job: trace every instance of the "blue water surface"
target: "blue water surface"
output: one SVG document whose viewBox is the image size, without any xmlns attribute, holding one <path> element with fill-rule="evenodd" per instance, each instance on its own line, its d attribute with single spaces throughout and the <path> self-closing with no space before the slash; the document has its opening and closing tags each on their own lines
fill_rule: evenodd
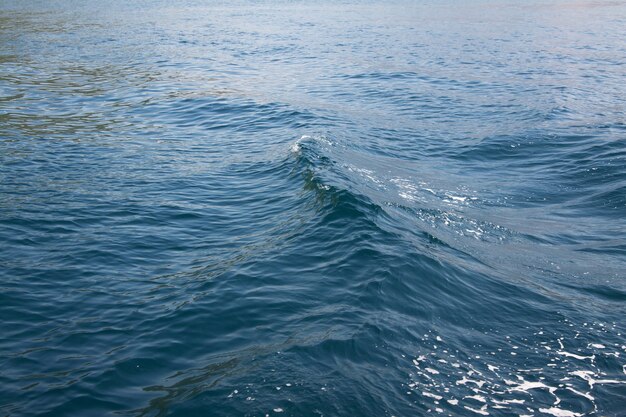
<svg viewBox="0 0 626 417">
<path fill-rule="evenodd" d="M 564 416 L 626 416 L 626 4 L 602 0 L 460 1 L 143 1 L 0 1 L 0 415 L 5 416 Z"/>
</svg>

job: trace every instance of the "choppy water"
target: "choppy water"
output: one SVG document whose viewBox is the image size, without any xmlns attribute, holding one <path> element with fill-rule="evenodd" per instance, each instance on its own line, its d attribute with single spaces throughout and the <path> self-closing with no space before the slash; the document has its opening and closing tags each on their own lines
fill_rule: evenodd
<svg viewBox="0 0 626 417">
<path fill-rule="evenodd" d="M 626 5 L 614 1 L 474 2 L 180 2 L 29 2 L 4 0 L 0 18 L 0 415 L 276 416 L 625 416 L 626 410 Z"/>
</svg>

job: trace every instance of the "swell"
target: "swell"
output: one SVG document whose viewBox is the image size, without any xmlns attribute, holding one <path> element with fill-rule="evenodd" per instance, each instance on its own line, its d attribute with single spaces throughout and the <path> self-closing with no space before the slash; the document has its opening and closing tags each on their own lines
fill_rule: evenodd
<svg viewBox="0 0 626 417">
<path fill-rule="evenodd" d="M 358 294 L 356 305 L 366 305 L 370 315 L 358 310 L 353 320 L 365 319 L 374 326 L 345 339 L 338 337 L 303 346 L 294 346 L 288 351 L 302 353 L 313 362 L 325 363 L 329 356 L 347 367 L 358 367 L 360 340 L 372 341 L 382 329 L 397 329 L 400 323 L 405 323 L 408 339 L 423 334 L 419 352 L 414 354 L 408 386 L 409 393 L 434 399 L 430 407 L 453 411 L 458 406 L 475 413 L 524 412 L 526 403 L 554 413 L 571 408 L 592 415 L 600 408 L 615 409 L 597 396 L 593 385 L 605 372 L 612 378 L 604 378 L 601 383 L 622 385 L 624 381 L 615 360 L 619 356 L 616 323 L 606 327 L 603 323 L 580 324 L 602 299 L 619 304 L 625 292 L 586 275 L 575 277 L 567 270 L 542 270 L 536 260 L 541 250 L 549 254 L 550 242 L 538 242 L 535 236 L 493 225 L 496 234 L 471 218 L 485 207 L 485 202 L 451 190 L 441 191 L 430 184 L 421 184 L 406 176 L 398 181 L 399 170 L 385 178 L 386 167 L 379 158 L 365 155 L 349 143 L 327 137 L 304 137 L 292 146 L 309 190 L 314 190 L 317 201 L 338 203 L 321 205 L 329 217 L 366 218 L 367 239 L 354 239 L 348 247 L 353 250 L 332 266 L 356 278 L 348 294 Z M 379 402 L 395 394 L 395 408 L 403 403 L 403 395 L 379 383 L 370 386 L 367 381 L 352 381 Z M 485 237 L 476 235 L 451 237 L 442 228 L 455 229 L 455 221 L 464 229 L 470 226 L 485 230 Z M 564 316 L 577 316 L 578 305 L 585 303 L 588 309 L 572 324 Z M 355 264 L 366 265 L 365 257 L 371 259 L 369 274 L 359 273 Z M 516 339 L 506 334 L 514 327 L 524 334 Z M 573 394 L 577 397 L 575 406 L 565 400 L 562 406 L 554 407 Z M 434 323 L 426 332 L 416 322 Z M 575 255 L 559 252 L 560 259 L 574 259 Z M 350 372 L 340 367 L 338 372 L 349 380 Z M 553 284 L 546 279 L 552 273 L 557 274 Z M 352 392 L 349 387 L 342 386 L 344 396 Z M 428 228 L 426 218 L 439 227 Z M 598 343 L 598 338 L 612 342 L 606 345 Z M 367 252 L 354 251 L 355 247 L 365 247 Z M 355 165 L 365 160 L 367 168 Z M 331 311 L 321 319 L 330 320 Z M 490 233 L 503 239 L 490 239 Z M 332 288 L 345 288 L 336 282 Z M 497 256 L 486 256 L 484 252 L 492 252 Z M 435 198 L 423 199 L 422 193 Z M 575 243 L 582 238 L 572 237 Z"/>
<path fill-rule="evenodd" d="M 603 263 L 606 277 L 618 274 L 621 262 L 614 255 L 624 252 L 614 220 L 621 209 L 622 169 L 617 166 L 610 168 L 617 177 L 605 176 L 596 189 L 591 180 L 586 184 L 588 195 L 567 189 L 575 187 L 564 177 L 599 169 L 608 158 L 621 158 L 622 153 L 616 143 L 598 142 L 597 138 L 573 139 L 569 152 L 585 152 L 593 165 L 571 163 L 556 173 L 543 169 L 543 184 L 530 175 L 525 176 L 526 183 L 518 181 L 501 182 L 517 169 L 514 161 L 508 164 L 508 172 L 502 171 L 502 177 L 493 177 L 493 170 L 472 176 L 473 183 L 443 165 L 439 159 L 429 160 L 421 159 L 418 164 L 364 150 L 349 139 L 328 136 L 312 137 L 305 136 L 291 146 L 300 162 L 308 189 L 315 190 L 315 199 L 341 201 L 368 220 L 373 230 L 383 230 L 402 242 L 408 242 L 422 254 L 455 265 L 516 285 L 529 286 L 540 293 L 546 284 L 556 289 L 564 276 L 575 276 L 583 294 L 583 279 L 594 266 Z M 572 217 L 581 218 L 583 209 L 587 211 L 585 220 L 571 224 Z M 554 158 L 565 151 L 554 144 Z M 530 199 L 525 190 L 534 185 Z M 557 175 L 555 189 L 549 179 Z M 528 267 L 527 272 L 519 271 L 519 264 Z M 589 214 L 591 204 L 596 211 Z M 557 265 L 552 259 L 561 259 Z M 546 282 L 547 271 L 551 278 Z"/>
<path fill-rule="evenodd" d="M 160 217 L 155 218 L 153 231 L 181 223 L 192 232 L 179 241 L 186 243 L 172 252 L 172 242 L 158 242 L 143 233 L 144 256 L 152 255 L 153 265 L 134 270 L 127 265 L 116 265 L 111 255 L 121 256 L 124 246 L 115 245 L 121 240 L 142 243 L 117 225 L 103 225 L 109 241 L 99 247 L 105 258 L 93 260 L 91 265 L 110 265 L 89 278 L 78 266 L 95 255 L 88 240 L 85 248 L 48 265 L 47 280 L 63 274 L 73 287 L 80 286 L 82 291 L 68 291 L 60 298 L 52 282 L 31 283 L 31 304 L 46 306 L 45 298 L 55 299 L 56 307 L 47 311 L 54 318 L 31 335 L 22 333 L 30 316 L 11 318 L 16 325 L 6 337 L 23 340 L 22 349 L 5 363 L 18 371 L 10 378 L 24 387 L 35 378 L 39 385 L 26 387 L 26 404 L 57 414 L 80 405 L 85 395 L 95 398 L 94 409 L 121 408 L 130 403 L 138 405 L 136 412 L 150 412 L 182 406 L 192 398 L 225 398 L 258 371 L 270 374 L 276 350 L 285 350 L 288 360 L 311 358 L 305 370 L 293 367 L 293 377 L 303 381 L 308 373 L 321 374 L 333 361 L 345 365 L 330 378 L 356 400 L 340 407 L 358 407 L 358 398 L 385 399 L 389 388 L 376 388 L 376 367 L 368 364 L 372 357 L 361 345 L 375 343 L 383 329 L 397 331 L 398 321 L 439 318 L 449 309 L 470 312 L 475 298 L 496 306 L 514 287 L 498 282 L 486 274 L 472 274 L 437 255 L 437 239 L 406 238 L 392 213 L 358 182 L 364 172 L 344 169 L 344 155 L 325 148 L 341 144 L 314 139 L 298 141 L 299 152 L 261 163 L 228 165 L 219 172 L 220 183 L 200 175 L 206 189 L 219 197 L 215 204 L 221 207 L 199 206 L 204 194 L 195 199 L 185 194 L 186 207 L 197 206 L 196 215 L 180 216 L 181 211 L 159 206 Z M 131 222 L 132 213 L 141 212 L 155 202 L 149 194 L 147 200 L 117 217 L 130 226 L 150 229 L 142 218 Z M 363 367 L 370 381 L 349 386 L 351 367 Z M 178 264 L 168 266 L 177 272 L 157 273 L 155 250 L 162 265 L 177 257 Z M 468 314 L 446 319 L 461 327 L 475 324 Z M 133 399 L 115 386 L 141 387 L 141 395 Z M 521 297 L 537 301 L 537 295 L 523 288 L 514 288 Z M 267 392 L 255 407 L 266 406 L 277 397 Z M 54 366 L 35 376 L 49 357 L 57 357 Z M 63 384 L 64 397 L 54 397 L 57 384 Z M 219 224 L 221 240 L 210 240 Z M 319 397 L 309 394 L 303 400 L 318 403 Z M 70 304 L 84 313 L 77 319 Z M 238 207 L 236 219 L 230 216 L 231 207 Z M 529 308 L 530 300 L 513 309 Z M 259 329 L 266 331 L 263 340 L 258 340 Z M 240 225 L 254 223 L 255 231 Z M 423 330 L 417 325 L 411 336 Z M 60 241 L 60 250 L 70 243 Z"/>
<path fill-rule="evenodd" d="M 327 412 L 365 412 L 360 401 L 389 401 L 389 396 L 399 402 L 380 409 L 397 407 L 405 402 L 397 388 L 381 382 L 381 369 L 393 380 L 399 369 L 384 370 L 385 354 L 372 351 L 371 346 L 383 340 L 413 339 L 424 332 L 424 323 L 435 321 L 449 330 L 442 330 L 444 338 L 457 338 L 459 329 L 472 328 L 485 319 L 496 309 L 509 318 L 524 312 L 542 310 L 535 303 L 544 304 L 548 301 L 532 289 L 504 282 L 482 271 L 470 260 L 441 256 L 441 242 L 421 236 L 422 244 L 416 248 L 417 236 L 403 233 L 394 212 L 364 193 L 352 171 L 343 169 L 343 153 L 331 150 L 340 144 L 324 137 L 306 137 L 291 145 L 292 154 L 266 165 L 274 181 L 287 174 L 291 185 L 298 184 L 297 201 L 291 209 L 303 212 L 303 222 L 290 230 L 288 239 L 282 236 L 280 245 L 261 246 L 249 257 L 214 275 L 196 271 L 193 280 L 186 279 L 185 274 L 160 277 L 158 281 L 169 286 L 158 290 L 165 296 L 159 304 L 168 303 L 176 286 L 186 282 L 185 291 L 189 299 L 151 317 L 144 311 L 134 331 L 147 341 L 136 355 L 147 359 L 156 347 L 149 343 L 151 333 L 158 329 L 159 340 L 179 340 L 184 332 L 188 344 L 183 350 L 190 357 L 201 356 L 199 361 L 182 360 L 169 370 L 161 370 L 163 383 L 144 387 L 154 396 L 141 412 L 157 412 L 162 406 L 181 411 L 188 399 L 211 401 L 223 397 L 229 411 L 284 407 L 305 412 L 309 406 L 319 407 L 320 395 L 329 389 L 328 396 L 336 400 Z M 299 403 L 279 399 L 279 389 L 298 393 Z M 252 374 L 265 375 L 270 387 L 250 384 Z M 209 343 L 203 339 L 195 323 L 203 323 L 202 331 L 215 335 Z M 262 340 L 255 340 L 257 329 L 271 330 Z M 273 374 L 273 368 L 282 369 L 289 377 Z M 243 403 L 243 397 L 255 397 L 255 403 Z M 123 361 L 118 367 L 129 367 L 135 362 Z M 272 232 L 266 232 L 262 240 L 271 241 Z M 221 353 L 202 356 L 204 350 Z M 356 369 L 361 376 L 357 381 L 352 374 Z M 511 303 L 511 294 L 515 294 L 516 303 Z"/>
<path fill-rule="evenodd" d="M 311 191 L 324 219 L 330 222 L 336 219 L 362 219 L 365 228 L 383 236 L 375 242 L 378 247 L 384 248 L 388 239 L 394 245 L 411 246 L 421 257 L 450 265 L 461 265 L 480 274 L 490 275 L 499 273 L 482 257 L 481 250 L 492 245 L 502 246 L 526 237 L 513 230 L 475 216 L 484 202 L 464 188 L 454 190 L 437 188 L 432 184 L 414 179 L 407 170 L 388 171 L 388 159 L 382 166 L 380 157 L 368 156 L 348 143 L 337 138 L 320 135 L 316 137 L 304 136 L 292 145 L 291 150 L 296 156 L 301 174 L 304 179 L 304 188 Z M 359 223 L 355 221 L 346 228 L 355 227 Z"/>
<path fill-rule="evenodd" d="M 410 343 L 423 335 L 421 352 L 429 353 L 428 360 L 418 356 L 413 362 L 418 370 L 409 375 L 409 391 L 442 393 L 436 389 L 450 382 L 451 402 L 458 396 L 469 407 L 479 409 L 472 401 L 471 384 L 484 384 L 489 397 L 484 401 L 494 407 L 513 406 L 527 399 L 522 378 L 503 391 L 496 388 L 517 375 L 529 378 L 513 354 L 525 355 L 524 360 L 543 365 L 537 329 L 528 340 L 504 342 L 499 331 L 513 325 L 533 329 L 535 317 L 547 317 L 556 300 L 546 294 L 546 288 L 507 281 L 494 268 L 480 267 L 479 263 L 433 237 L 428 239 L 405 223 L 411 211 L 417 210 L 410 199 L 400 210 L 371 189 L 363 181 L 368 177 L 379 178 L 374 170 L 363 172 L 355 169 L 355 150 L 348 144 L 324 136 L 304 137 L 291 145 L 291 155 L 270 164 L 274 180 L 286 174 L 292 185 L 298 184 L 297 207 L 307 213 L 303 223 L 285 244 L 259 253 L 193 290 L 194 298 L 157 318 L 147 319 L 139 326 L 148 332 L 160 323 L 165 334 L 174 341 L 184 331 L 194 353 L 196 334 L 188 330 L 196 323 L 210 323 L 214 317 L 242 317 L 208 327 L 217 337 L 210 344 L 211 350 L 224 352 L 202 357 L 201 365 L 185 362 L 169 373 L 164 383 L 144 388 L 156 396 L 140 411 L 157 412 L 162 407 L 183 412 L 186 400 L 212 401 L 223 398 L 229 412 L 281 408 L 305 412 L 312 406 L 327 412 L 367 412 L 359 403 L 392 401 L 379 409 L 412 410 L 400 389 L 383 382 L 397 378 L 397 371 L 414 367 L 400 358 L 389 369 L 386 355 L 371 347 L 382 341 L 414 351 Z M 562 371 L 547 367 L 540 371 L 552 378 L 545 385 L 572 372 L 581 372 L 577 364 Z M 504 372 L 496 372 L 474 356 L 478 353 L 492 358 Z M 251 384 L 251 374 L 265 375 L 269 386 Z M 263 340 L 254 340 L 255 328 L 274 330 Z M 551 335 L 549 349 L 558 349 L 559 335 Z M 284 390 L 298 397 L 297 403 L 279 396 Z M 536 404 L 550 406 L 552 398 L 537 397 Z M 330 407 L 320 406 L 321 395 L 332 399 Z M 456 384 L 441 376 L 459 373 Z M 282 311 L 281 316 L 267 315 L 270 311 Z M 567 300 L 558 300 L 557 305 L 567 307 Z M 147 357 L 152 347 L 146 347 L 142 357 Z M 273 369 L 283 370 L 283 376 L 273 373 Z M 254 398 L 255 403 L 246 403 L 243 398 Z M 436 340 L 429 327 L 436 326 Z M 498 323 L 493 321 L 494 313 L 501 317 Z M 561 352 L 549 357 L 558 360 Z"/>
</svg>

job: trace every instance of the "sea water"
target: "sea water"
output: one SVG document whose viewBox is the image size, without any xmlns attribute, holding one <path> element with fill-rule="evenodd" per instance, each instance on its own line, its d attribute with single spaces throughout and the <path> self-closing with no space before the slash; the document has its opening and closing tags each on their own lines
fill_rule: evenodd
<svg viewBox="0 0 626 417">
<path fill-rule="evenodd" d="M 625 416 L 626 405 L 626 5 L 617 1 L 210 1 L 4 1 L 0 5 L 0 412 L 4 416 L 431 416 Z"/>
</svg>

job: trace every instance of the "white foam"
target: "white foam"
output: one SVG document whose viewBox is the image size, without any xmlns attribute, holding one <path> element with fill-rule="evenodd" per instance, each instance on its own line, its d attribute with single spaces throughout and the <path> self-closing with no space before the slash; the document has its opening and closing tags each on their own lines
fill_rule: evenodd
<svg viewBox="0 0 626 417">
<path fill-rule="evenodd" d="M 604 384 L 626 384 L 626 380 L 601 379 L 594 379 L 593 376 L 595 376 L 593 372 L 589 371 L 580 370 L 578 371 L 570 372 L 571 376 L 572 375 L 578 376 L 588 382 L 590 389 L 593 389 L 593 386 L 597 384 L 599 385 Z"/>
<path fill-rule="evenodd" d="M 525 402 L 525 400 L 517 399 L 509 399 L 500 401 L 496 400 L 492 400 L 494 403 L 499 404 L 524 404 Z"/>
<path fill-rule="evenodd" d="M 566 351 L 560 350 L 556 352 L 558 353 L 556 354 L 562 355 L 567 357 L 571 357 L 580 360 L 584 360 L 586 359 L 595 360 L 595 355 L 588 356 L 584 356 L 571 353 Z"/>
<path fill-rule="evenodd" d="M 300 145 L 298 141 L 296 141 L 291 145 L 290 150 L 292 153 L 296 154 L 300 153 L 301 149 Z"/>
<path fill-rule="evenodd" d="M 437 400 L 440 400 L 444 397 L 434 394 L 424 391 L 422 393 L 423 396 L 433 398 Z"/>
<path fill-rule="evenodd" d="M 291 152 L 296 154 L 300 153 L 301 149 L 301 142 L 312 138 L 308 135 L 304 135 L 294 142 L 290 148 Z"/>
<path fill-rule="evenodd" d="M 489 412 L 485 411 L 487 410 L 487 406 L 486 404 L 480 409 L 476 409 L 471 407 L 465 406 L 463 407 L 466 409 L 475 413 L 483 415 L 489 415 Z"/>
<path fill-rule="evenodd" d="M 450 194 L 446 194 L 446 198 L 447 197 L 453 201 L 458 202 L 465 202 L 467 199 L 467 197 L 463 197 L 455 196 Z"/>
<path fill-rule="evenodd" d="M 463 398 L 466 399 L 473 399 L 480 402 L 485 403 L 486 403 L 486 398 L 480 395 L 473 395 L 471 396 L 467 396 Z"/>
<path fill-rule="evenodd" d="M 456 385 L 465 385 L 468 383 L 472 383 L 476 385 L 480 388 L 485 384 L 485 381 L 475 380 L 470 379 L 465 376 L 462 376 L 464 377 L 460 380 L 456 380 Z"/>
<path fill-rule="evenodd" d="M 526 392 L 533 389 L 546 389 L 551 392 L 555 391 L 557 389 L 547 385 L 542 382 L 535 381 L 537 382 L 526 381 L 522 379 L 523 382 L 514 387 L 509 390 L 514 391 Z M 506 385 L 514 385 L 517 384 L 513 381 L 505 380 Z"/>
<path fill-rule="evenodd" d="M 333 144 L 329 139 L 323 136 L 317 136 L 313 137 L 309 135 L 303 135 L 291 145 L 290 150 L 291 152 L 296 154 L 300 153 L 301 149 L 301 145 L 303 141 L 312 140 L 325 144 L 332 147 Z"/>
<path fill-rule="evenodd" d="M 574 388 L 568 386 L 567 389 L 583 397 L 584 397 L 593 402 L 595 400 L 593 396 L 592 396 L 588 393 L 584 393 L 574 389 Z"/>
<path fill-rule="evenodd" d="M 546 414 L 550 414 L 556 417 L 575 417 L 582 416 L 582 414 L 581 413 L 577 413 L 567 410 L 561 409 L 556 407 L 552 407 L 548 409 L 544 408 L 540 408 L 539 411 Z"/>
<path fill-rule="evenodd" d="M 590 344 L 586 330 L 582 331 L 579 340 L 574 337 L 576 330 L 572 328 L 571 335 L 560 335 L 548 340 L 544 335 L 540 340 L 529 337 L 512 338 L 506 336 L 508 348 L 490 347 L 496 356 L 489 356 L 490 365 L 482 360 L 490 351 L 479 345 L 474 345 L 467 353 L 449 347 L 445 350 L 440 346 L 432 346 L 437 333 L 424 336 L 419 361 L 413 361 L 420 368 L 410 377 L 414 380 L 409 386 L 412 391 L 434 399 L 433 414 L 439 401 L 449 407 L 457 406 L 466 410 L 462 415 L 479 414 L 487 416 L 490 412 L 521 416 L 519 407 L 528 409 L 527 415 L 537 417 L 548 414 L 554 417 L 574 417 L 592 415 L 599 410 L 593 390 L 601 384 L 626 384 L 626 363 L 615 364 L 625 356 L 613 355 L 613 350 L 626 350 L 625 344 L 596 339 Z M 565 399 L 575 397 L 584 405 L 583 409 L 570 411 Z M 588 322 L 588 332 L 597 331 L 599 324 Z M 527 362 L 528 356 L 532 356 L 539 361 Z M 534 391 L 544 391 L 546 395 L 536 395 Z M 503 358 L 502 362 L 493 362 L 499 356 Z M 535 366 L 519 366 L 530 362 Z M 512 350 L 519 356 L 509 356 Z M 550 333 L 542 330 L 543 335 Z M 503 339 L 506 335 L 497 335 Z"/>
</svg>

